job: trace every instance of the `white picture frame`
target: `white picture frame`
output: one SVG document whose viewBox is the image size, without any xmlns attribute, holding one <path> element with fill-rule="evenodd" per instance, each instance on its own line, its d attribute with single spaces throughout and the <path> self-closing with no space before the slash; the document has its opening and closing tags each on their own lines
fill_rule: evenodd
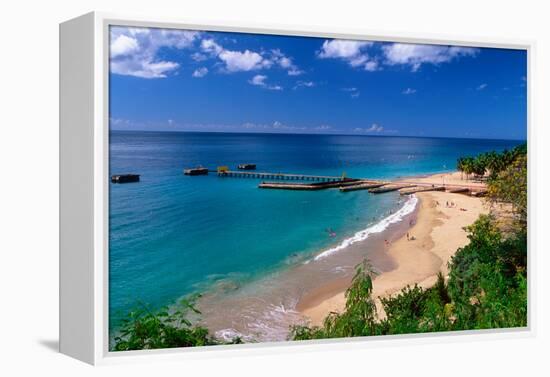
<svg viewBox="0 0 550 377">
<path fill-rule="evenodd" d="M 490 339 L 535 335 L 533 268 L 528 271 L 528 325 L 527 329 L 469 331 L 457 333 L 441 333 L 314 341 L 270 343 L 207 347 L 199 348 L 114 352 L 108 351 L 108 142 L 109 113 L 108 72 L 109 25 L 117 25 L 268 34 L 366 40 L 520 49 L 527 51 L 528 73 L 526 80 L 528 93 L 528 144 L 533 139 L 532 115 L 533 55 L 535 47 L 534 41 L 516 40 L 497 40 L 493 38 L 467 38 L 409 33 L 391 33 L 340 28 L 328 30 L 307 26 L 239 24 L 224 22 L 212 24 L 196 21 L 192 22 L 166 18 L 132 16 L 93 12 L 60 24 L 60 352 L 91 364 L 105 364 L 153 358 L 166 359 L 191 357 L 196 358 L 228 356 L 238 353 L 261 354 L 272 352 L 293 353 L 297 350 L 308 351 L 326 347 L 342 349 L 385 346 L 400 342 L 428 343 L 446 341 L 469 341 L 474 336 L 480 339 Z M 528 263 L 532 267 L 535 258 L 534 251 L 529 242 Z M 533 179 L 529 175 L 529 192 L 533 198 Z M 529 217 L 533 218 L 533 205 L 529 202 Z M 529 172 L 533 171 L 531 158 L 529 158 Z M 533 155 L 532 142 L 529 149 L 529 157 Z"/>
</svg>

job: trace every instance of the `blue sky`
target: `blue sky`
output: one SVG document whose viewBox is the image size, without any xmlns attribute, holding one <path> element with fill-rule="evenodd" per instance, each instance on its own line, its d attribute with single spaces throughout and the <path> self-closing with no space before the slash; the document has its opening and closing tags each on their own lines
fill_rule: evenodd
<svg viewBox="0 0 550 377">
<path fill-rule="evenodd" d="M 235 33 L 201 32 L 144 28 L 111 27 L 110 86 L 110 128 L 116 130 L 305 133 L 519 139 L 526 139 L 526 83 L 527 57 L 525 51 L 514 50 L 340 40 Z"/>
</svg>

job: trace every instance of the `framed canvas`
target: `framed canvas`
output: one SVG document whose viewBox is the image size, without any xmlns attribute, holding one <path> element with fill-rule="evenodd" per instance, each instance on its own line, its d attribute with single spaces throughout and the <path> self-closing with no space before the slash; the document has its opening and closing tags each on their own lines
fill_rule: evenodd
<svg viewBox="0 0 550 377">
<path fill-rule="evenodd" d="M 60 351 L 92 364 L 156 357 L 201 357 L 236 353 L 291 352 L 322 347 L 367 347 L 396 342 L 431 342 L 487 337 L 525 336 L 533 333 L 531 251 L 528 247 L 528 165 L 530 126 L 531 42 L 452 38 L 299 27 L 294 28 L 260 25 L 207 24 L 93 13 L 60 24 Z"/>
</svg>

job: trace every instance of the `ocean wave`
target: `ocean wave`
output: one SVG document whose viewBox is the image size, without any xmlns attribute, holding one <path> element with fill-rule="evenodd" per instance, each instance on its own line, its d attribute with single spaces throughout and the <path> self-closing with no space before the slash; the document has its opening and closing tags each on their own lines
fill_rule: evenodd
<svg viewBox="0 0 550 377">
<path fill-rule="evenodd" d="M 249 308 L 247 313 L 242 313 L 241 316 L 251 320 L 240 331 L 232 327 L 219 330 L 214 333 L 215 338 L 228 342 L 233 340 L 238 337 L 247 342 L 265 342 L 282 341 L 287 340 L 290 327 L 293 325 L 307 324 L 302 315 L 294 309 L 298 300 L 287 306 L 283 304 L 276 305 L 270 303 L 267 308 L 257 311 L 253 308 Z"/>
<path fill-rule="evenodd" d="M 316 261 L 326 257 L 344 249 L 353 244 L 364 240 L 374 233 L 379 233 L 383 231 L 391 224 L 399 222 L 407 215 L 413 212 L 416 207 L 418 200 L 417 196 L 411 195 L 410 197 L 398 211 L 392 214 L 373 225 L 356 233 L 351 237 L 344 240 L 338 245 L 332 248 L 326 250 L 314 257 L 314 261 Z"/>
<path fill-rule="evenodd" d="M 228 328 L 220 330 L 219 330 L 215 332 L 214 337 L 223 341 L 228 342 L 234 341 L 236 338 L 240 338 L 242 341 L 247 342 L 254 342 L 255 340 L 252 336 L 246 335 L 232 328 Z"/>
</svg>

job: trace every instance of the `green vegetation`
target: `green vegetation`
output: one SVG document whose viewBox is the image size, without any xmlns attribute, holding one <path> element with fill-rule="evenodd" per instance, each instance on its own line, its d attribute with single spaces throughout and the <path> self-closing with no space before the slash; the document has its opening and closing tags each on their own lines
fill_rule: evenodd
<svg viewBox="0 0 550 377">
<path fill-rule="evenodd" d="M 118 351 L 186 347 L 214 345 L 221 344 L 235 344 L 242 343 L 241 338 L 236 338 L 230 343 L 221 342 L 210 335 L 208 329 L 204 327 L 193 325 L 189 318 L 194 315 L 200 315 L 194 304 L 199 295 L 190 298 L 181 300 L 178 306 L 170 309 L 166 308 L 159 311 L 153 311 L 144 305 L 128 314 L 124 320 L 120 332 L 114 339 L 112 350 Z"/>
<path fill-rule="evenodd" d="M 449 263 L 449 275 L 447 281 L 440 273 L 435 285 L 427 289 L 416 286 L 408 286 L 395 296 L 380 299 L 385 316 L 380 320 L 372 295 L 372 271 L 365 262 L 359 266 L 351 286 L 346 292 L 346 307 L 343 313 L 331 313 L 320 327 L 296 326 L 291 329 L 291 339 L 297 340 L 431 332 L 497 328 L 523 327 L 527 325 L 527 168 L 526 146 L 521 146 L 500 154 L 492 152 L 473 158 L 459 158 L 459 167 L 467 174 L 485 175 L 486 170 L 491 170 L 488 182 L 488 199 L 493 202 L 512 204 L 512 216 L 517 220 L 512 231 L 503 232 L 492 215 L 483 215 L 473 224 L 467 228 L 469 243 L 464 247 L 459 249 Z"/>
<path fill-rule="evenodd" d="M 526 156 L 527 152 L 527 144 L 522 144 L 510 150 L 505 150 L 500 153 L 493 151 L 480 154 L 475 157 L 462 157 L 457 160 L 457 170 L 466 175 L 466 179 L 472 174 L 477 177 L 482 177 L 487 173 L 489 173 L 489 179 L 495 179 L 498 175 L 498 174 L 506 169 L 521 156 Z"/>
<path fill-rule="evenodd" d="M 488 183 L 488 197 L 491 202 L 496 203 L 507 203 L 511 204 L 513 213 L 515 217 L 514 219 L 517 223 L 517 228 L 521 229 L 526 228 L 527 224 L 527 158 L 526 154 L 521 154 L 504 169 L 500 171 L 498 175 Z"/>
</svg>

